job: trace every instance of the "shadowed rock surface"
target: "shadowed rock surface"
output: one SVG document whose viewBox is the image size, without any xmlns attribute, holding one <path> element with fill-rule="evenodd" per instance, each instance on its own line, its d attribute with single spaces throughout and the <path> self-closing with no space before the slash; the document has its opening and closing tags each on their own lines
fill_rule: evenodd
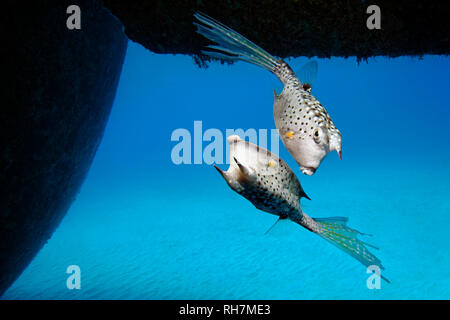
<svg viewBox="0 0 450 320">
<path fill-rule="evenodd" d="M 251 1 L 234 0 L 222 1 L 180 0 L 176 1 L 160 0 L 151 1 L 139 0 L 124 1 L 116 0 L 103 0 L 104 4 L 121 20 L 125 27 L 125 32 L 131 40 L 138 42 L 153 52 L 162 53 L 180 53 L 193 55 L 198 54 L 201 46 L 208 42 L 196 33 L 192 23 L 194 11 L 199 10 L 222 22 L 245 36 L 275 56 L 284 57 L 310 56 L 326 57 L 337 56 L 342 57 L 355 56 L 362 59 L 374 56 L 397 56 L 406 55 L 421 56 L 425 54 L 448 54 L 450 50 L 450 30 L 449 26 L 450 6 L 447 1 L 381 0 L 374 2 L 358 0 L 335 1 L 323 0 L 303 0 L 281 1 L 277 0 Z M 381 10 L 381 30 L 369 30 L 366 25 L 366 20 L 370 15 L 365 12 L 370 4 L 377 4 Z M 196 59 L 199 64 L 204 58 Z"/>
<path fill-rule="evenodd" d="M 1 16 L 4 27 L 2 41 L 2 95 L 0 129 L 0 295 L 11 285 L 50 237 L 75 198 L 86 175 L 103 134 L 115 94 L 126 49 L 127 39 L 118 20 L 97 2 L 87 0 L 77 1 L 8 1 L 2 3 Z M 66 23 L 68 6 L 75 3 L 81 7 L 81 30 L 67 30 Z"/>
</svg>

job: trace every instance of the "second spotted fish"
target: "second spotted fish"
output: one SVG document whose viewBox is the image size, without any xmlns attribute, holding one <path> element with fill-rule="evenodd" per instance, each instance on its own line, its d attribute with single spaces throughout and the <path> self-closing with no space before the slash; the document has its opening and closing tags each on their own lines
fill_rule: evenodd
<svg viewBox="0 0 450 320">
<path fill-rule="evenodd" d="M 319 101 L 310 93 L 311 89 L 310 84 L 300 81 L 286 62 L 273 56 L 232 29 L 201 13 L 196 13 L 195 17 L 202 24 L 196 23 L 198 33 L 216 43 L 207 47 L 216 51 L 207 50 L 201 52 L 210 56 L 227 60 L 239 60 L 246 61 L 266 69 L 274 73 L 285 86 L 280 95 L 275 94 L 274 108 L 273 112 L 276 127 L 279 131 L 282 142 L 298 164 L 303 174 L 313 175 L 323 159 L 328 153 L 334 150 L 341 156 L 341 134 L 334 124 L 328 113 Z"/>
<path fill-rule="evenodd" d="M 281 219 L 288 219 L 327 240 L 366 266 L 374 265 L 384 270 L 380 260 L 369 251 L 366 246 L 371 246 L 356 237 L 363 234 L 345 225 L 348 219 L 344 217 L 312 218 L 304 213 L 300 205 L 300 198 L 307 197 L 299 181 L 288 165 L 280 158 L 267 150 L 244 140 L 235 134 L 227 138 L 230 148 L 230 166 L 226 172 L 215 166 L 232 190 L 238 193 L 247 199 L 258 209 L 276 215 Z M 382 279 L 388 280 L 381 275 Z"/>
</svg>

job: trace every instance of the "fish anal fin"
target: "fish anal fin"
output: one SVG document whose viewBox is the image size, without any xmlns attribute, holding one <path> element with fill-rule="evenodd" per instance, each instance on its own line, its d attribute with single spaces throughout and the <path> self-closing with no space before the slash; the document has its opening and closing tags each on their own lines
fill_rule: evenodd
<svg viewBox="0 0 450 320">
<path fill-rule="evenodd" d="M 280 220 L 284 220 L 287 218 L 279 217 L 275 222 L 275 223 L 271 225 L 271 228 L 270 226 L 268 230 L 267 228 L 267 231 L 263 234 L 265 235 L 269 233 L 277 224 Z"/>
</svg>

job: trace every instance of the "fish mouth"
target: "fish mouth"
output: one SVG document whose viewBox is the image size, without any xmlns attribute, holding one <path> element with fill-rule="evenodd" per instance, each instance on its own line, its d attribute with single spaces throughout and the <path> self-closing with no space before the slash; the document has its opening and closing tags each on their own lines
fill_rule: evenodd
<svg viewBox="0 0 450 320">
<path fill-rule="evenodd" d="M 301 166 L 300 168 L 303 174 L 309 175 L 310 176 L 314 174 L 317 168 L 309 167 L 305 167 Z"/>
</svg>

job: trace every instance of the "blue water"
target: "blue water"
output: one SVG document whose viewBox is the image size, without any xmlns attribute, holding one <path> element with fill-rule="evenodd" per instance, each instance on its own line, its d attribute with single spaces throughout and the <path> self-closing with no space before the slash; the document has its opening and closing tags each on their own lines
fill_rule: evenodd
<svg viewBox="0 0 450 320">
<path fill-rule="evenodd" d="M 4 295 L 2 299 L 450 299 L 450 181 L 449 150 L 450 132 L 449 78 L 450 58 L 440 56 L 426 56 L 422 59 L 408 57 L 371 59 L 358 65 L 355 59 L 319 59 L 319 73 L 312 92 L 327 109 L 343 136 L 343 161 L 335 153 L 329 154 L 313 177 L 303 175 L 280 143 L 280 155 L 294 170 L 312 201 L 302 200 L 304 211 L 314 217 L 349 216 L 349 226 L 374 235 L 366 240 L 380 248 L 376 253 L 386 268 L 383 273 L 392 283 L 381 282 L 381 289 L 369 290 L 366 285 L 368 274 L 363 266 L 333 246 L 295 224 L 283 221 L 267 235 L 263 235 L 277 217 L 257 210 L 246 200 L 231 190 L 209 164 L 174 165 L 171 159 L 171 150 L 177 144 L 169 138 L 176 128 L 185 128 L 193 133 L 194 120 L 202 121 L 203 129 L 273 129 L 272 89 L 281 92 L 282 84 L 267 71 L 245 63 L 228 66 L 214 63 L 206 70 L 197 68 L 190 57 L 179 55 L 156 55 L 130 42 L 111 116 L 102 142 L 88 176 L 77 198 L 56 232 L 20 277 Z M 78 265 L 81 270 L 81 290 L 69 290 L 66 286 L 68 265 Z M 289 64 L 298 71 L 308 59 L 290 59 Z"/>
</svg>

